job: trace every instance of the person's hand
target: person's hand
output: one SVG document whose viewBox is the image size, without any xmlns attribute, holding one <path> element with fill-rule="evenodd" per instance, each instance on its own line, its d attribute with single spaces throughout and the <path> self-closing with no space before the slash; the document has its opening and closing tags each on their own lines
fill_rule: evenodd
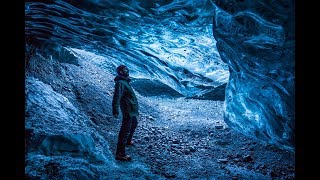
<svg viewBox="0 0 320 180">
<path fill-rule="evenodd" d="M 118 118 L 119 114 L 119 110 L 118 112 L 117 109 L 113 109 L 112 111 L 112 115 L 116 118 Z"/>
<path fill-rule="evenodd" d="M 116 113 L 112 115 L 115 116 L 113 117 L 118 118 L 119 114 Z"/>
</svg>

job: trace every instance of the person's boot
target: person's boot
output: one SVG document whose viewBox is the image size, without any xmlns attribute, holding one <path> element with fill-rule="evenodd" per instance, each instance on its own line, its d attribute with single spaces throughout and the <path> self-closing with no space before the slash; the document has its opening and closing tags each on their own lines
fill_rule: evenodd
<svg viewBox="0 0 320 180">
<path fill-rule="evenodd" d="M 131 159 L 132 158 L 128 155 L 123 156 L 119 155 L 116 155 L 116 160 L 125 161 L 130 161 Z"/>
</svg>

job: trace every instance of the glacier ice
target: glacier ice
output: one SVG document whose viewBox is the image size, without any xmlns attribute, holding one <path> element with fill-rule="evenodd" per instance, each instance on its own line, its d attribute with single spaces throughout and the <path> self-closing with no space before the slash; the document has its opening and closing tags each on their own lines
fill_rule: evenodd
<svg viewBox="0 0 320 180">
<path fill-rule="evenodd" d="M 217 41 L 217 48 L 220 54 L 222 60 L 228 64 L 230 73 L 229 81 L 226 88 L 225 103 L 225 120 L 228 125 L 240 131 L 257 138 L 291 151 L 294 151 L 295 124 L 295 56 L 294 21 L 294 5 L 292 1 L 268 1 L 261 0 L 257 1 L 244 1 L 240 2 L 236 1 L 216 1 L 215 12 L 213 23 L 213 32 L 214 36 Z"/>
<path fill-rule="evenodd" d="M 221 59 L 215 47 L 216 42 L 212 34 L 213 5 L 208 1 L 110 1 L 86 1 L 78 2 L 58 0 L 50 4 L 28 1 L 25 10 L 26 38 L 28 43 L 41 44 L 43 50 L 50 52 L 50 44 L 58 44 L 72 49 L 80 54 L 85 50 L 104 57 L 103 61 L 98 62 L 98 65 L 110 71 L 119 65 L 125 63 L 130 69 L 132 77 L 138 79 L 148 79 L 152 81 L 158 81 L 169 86 L 179 93 L 189 97 L 203 94 L 228 81 L 229 74 L 227 65 Z"/>
</svg>

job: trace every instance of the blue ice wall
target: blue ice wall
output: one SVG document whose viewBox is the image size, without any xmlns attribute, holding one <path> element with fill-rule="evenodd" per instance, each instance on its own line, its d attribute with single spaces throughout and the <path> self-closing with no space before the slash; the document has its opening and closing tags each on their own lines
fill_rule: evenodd
<svg viewBox="0 0 320 180">
<path fill-rule="evenodd" d="M 228 63 L 230 74 L 229 82 L 226 88 L 226 102 L 225 119 L 227 124 L 240 131 L 257 138 L 289 150 L 294 151 L 295 123 L 295 40 L 294 17 L 294 1 L 271 1 L 265 0 L 251 1 L 247 0 L 241 1 L 224 1 L 216 1 L 215 12 L 213 23 L 213 30 L 214 36 L 217 41 L 217 47 L 221 57 L 224 62 Z"/>
</svg>

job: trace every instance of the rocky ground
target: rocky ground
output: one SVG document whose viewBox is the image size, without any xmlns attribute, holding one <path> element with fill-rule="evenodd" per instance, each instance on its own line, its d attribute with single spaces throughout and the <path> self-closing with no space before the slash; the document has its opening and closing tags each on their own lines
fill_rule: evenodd
<svg viewBox="0 0 320 180">
<path fill-rule="evenodd" d="M 295 166 L 294 163 L 294 154 L 281 150 L 273 146 L 264 144 L 255 140 L 249 138 L 229 128 L 223 121 L 223 101 L 198 100 L 181 98 L 174 99 L 152 98 L 145 98 L 156 107 L 157 111 L 145 112 L 140 116 L 138 128 L 134 137 L 136 146 L 128 148 L 127 152 L 133 157 L 134 161 L 140 161 L 144 162 L 150 166 L 153 173 L 158 174 L 165 178 L 171 179 L 260 179 L 294 179 Z"/>
</svg>

